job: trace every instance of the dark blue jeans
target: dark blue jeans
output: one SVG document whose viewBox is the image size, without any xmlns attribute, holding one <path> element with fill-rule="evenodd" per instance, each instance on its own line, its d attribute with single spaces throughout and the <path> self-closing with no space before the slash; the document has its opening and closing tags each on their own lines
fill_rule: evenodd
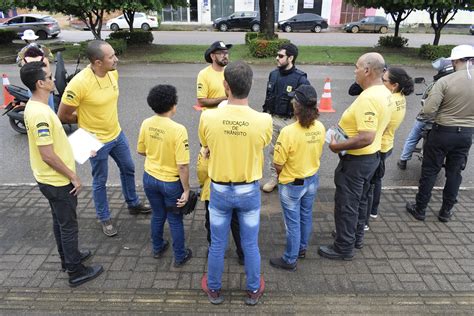
<svg viewBox="0 0 474 316">
<path fill-rule="evenodd" d="M 77 197 L 69 193 L 73 189 L 73 185 L 71 184 L 65 186 L 57 187 L 45 184 L 39 183 L 38 182 L 41 193 L 47 198 L 51 208 L 53 223 L 53 229 L 58 251 L 58 252 L 68 271 L 75 271 L 80 264 L 80 253 L 78 247 L 78 226 L 76 210 L 77 204 Z"/>
<path fill-rule="evenodd" d="M 370 215 L 378 215 L 378 207 L 380 203 L 381 192 L 382 186 L 382 180 L 384 176 L 385 172 L 385 162 L 388 157 L 392 154 L 392 148 L 388 152 L 384 153 L 380 153 L 380 162 L 378 167 L 371 180 L 371 184 L 368 195 L 368 203 L 366 219 L 366 226 L 369 222 Z"/>
<path fill-rule="evenodd" d="M 132 160 L 128 141 L 122 130 L 117 138 L 107 143 L 98 151 L 96 156 L 89 159 L 92 167 L 93 185 L 93 197 L 96 210 L 97 218 L 102 222 L 106 221 L 110 219 L 110 212 L 107 198 L 106 185 L 108 174 L 108 157 L 111 156 L 119 168 L 122 188 L 122 192 L 128 206 L 135 206 L 139 204 L 139 199 L 136 192 L 134 173 L 135 172 L 133 160 Z"/>
<path fill-rule="evenodd" d="M 181 197 L 183 190 L 180 180 L 172 182 L 167 182 L 161 181 L 150 175 L 144 171 L 143 180 L 144 190 L 152 208 L 151 229 L 152 244 L 154 253 L 161 251 L 163 248 L 163 234 L 165 221 L 168 219 L 171 234 L 173 241 L 173 249 L 176 262 L 180 262 L 186 257 L 185 244 L 185 239 L 183 221 L 183 215 L 165 211 L 167 206 L 176 206 L 177 200 Z"/>
</svg>

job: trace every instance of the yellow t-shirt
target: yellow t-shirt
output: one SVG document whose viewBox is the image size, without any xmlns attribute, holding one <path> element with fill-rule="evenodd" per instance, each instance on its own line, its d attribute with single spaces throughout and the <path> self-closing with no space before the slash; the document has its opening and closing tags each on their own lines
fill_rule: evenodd
<svg viewBox="0 0 474 316">
<path fill-rule="evenodd" d="M 30 164 L 35 178 L 37 182 L 58 187 L 67 185 L 71 182 L 67 177 L 55 170 L 43 161 L 39 151 L 38 146 L 53 145 L 54 152 L 56 153 L 68 168 L 75 172 L 75 163 L 72 150 L 62 125 L 59 119 L 49 106 L 40 102 L 30 100 L 27 102 L 24 114 L 25 124 L 27 130 L 30 156 Z"/>
<path fill-rule="evenodd" d="M 389 150 L 393 148 L 394 142 L 395 133 L 398 128 L 402 122 L 405 116 L 406 110 L 406 101 L 405 97 L 400 93 L 392 94 L 392 101 L 390 105 L 391 116 L 390 121 L 384 132 L 382 137 L 381 152 L 384 153 L 388 152 Z"/>
<path fill-rule="evenodd" d="M 391 92 L 383 85 L 375 85 L 363 91 L 357 98 L 344 112 L 338 124 L 349 138 L 358 135 L 359 131 L 375 131 L 376 135 L 374 141 L 369 145 L 359 149 L 347 150 L 347 153 L 353 155 L 366 155 L 375 153 L 380 151 L 382 135 L 390 119 L 389 109 L 389 105 L 391 101 Z"/>
<path fill-rule="evenodd" d="M 61 101 L 67 105 L 77 107 L 78 126 L 96 135 L 101 142 L 106 143 L 115 139 L 121 131 L 121 129 L 118 118 L 118 99 L 119 95 L 118 74 L 117 70 L 108 72 L 103 78 L 96 76 L 89 66 L 76 75 L 69 83 L 66 88 Z"/>
<path fill-rule="evenodd" d="M 320 159 L 323 151 L 323 147 L 325 140 L 325 128 L 321 122 L 317 121 L 308 128 L 303 128 L 297 121 L 283 128 L 280 133 L 277 140 L 274 151 L 274 163 L 284 166 L 279 176 L 279 183 L 286 184 L 292 182 L 296 179 L 302 179 L 314 175 L 318 170 L 320 166 Z"/>
<path fill-rule="evenodd" d="M 190 158 L 189 151 L 188 136 L 186 128 L 182 125 L 173 121 L 169 118 L 156 115 L 143 121 L 140 130 L 137 147 L 137 151 L 141 153 L 146 153 L 145 165 L 144 166 L 145 171 L 157 179 L 166 182 L 172 182 L 179 179 L 178 164 L 189 164 Z"/>
<path fill-rule="evenodd" d="M 209 175 L 212 180 L 220 182 L 250 182 L 258 180 L 262 177 L 262 173 L 264 158 L 263 150 L 270 142 L 272 135 L 272 120 L 270 114 L 257 112 L 248 106 L 234 105 L 228 104 L 227 106 L 210 111 L 206 111 L 201 114 L 199 129 L 199 137 L 202 145 L 210 149 L 209 168 Z"/>
<path fill-rule="evenodd" d="M 212 67 L 212 64 L 200 71 L 197 77 L 197 98 L 218 98 L 226 96 L 224 87 L 223 83 L 224 79 L 224 71 L 220 72 L 215 71 Z"/>
</svg>

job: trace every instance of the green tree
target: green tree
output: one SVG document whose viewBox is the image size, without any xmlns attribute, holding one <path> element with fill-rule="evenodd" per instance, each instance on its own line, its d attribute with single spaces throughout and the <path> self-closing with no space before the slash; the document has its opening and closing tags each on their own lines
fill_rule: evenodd
<svg viewBox="0 0 474 316">
<path fill-rule="evenodd" d="M 424 0 L 346 0 L 344 1 L 358 7 L 362 7 L 383 8 L 386 14 L 390 14 L 395 24 L 394 37 L 399 37 L 399 31 L 400 25 L 413 11 L 422 7 Z"/>
<path fill-rule="evenodd" d="M 62 13 L 66 15 L 72 15 L 76 17 L 86 24 L 96 39 L 101 39 L 101 33 L 104 13 L 109 12 L 117 8 L 114 0 L 69 0 L 65 1 L 61 0 L 12 0 L 17 8 L 33 8 L 35 7 L 40 10 Z"/>
<path fill-rule="evenodd" d="M 433 41 L 433 45 L 437 46 L 439 43 L 442 29 L 450 22 L 452 21 L 459 10 L 465 10 L 474 11 L 474 5 L 472 0 L 425 0 L 422 8 L 427 10 L 430 16 L 431 26 L 435 33 L 435 36 Z"/>
<path fill-rule="evenodd" d="M 186 0 L 121 0 L 123 1 L 118 0 L 114 2 L 118 9 L 122 10 L 124 17 L 129 27 L 130 32 L 133 32 L 133 28 L 134 16 L 136 12 L 140 12 L 142 11 L 146 12 L 151 11 L 161 11 L 163 6 L 165 5 L 182 6 L 186 6 L 187 4 Z"/>
<path fill-rule="evenodd" d="M 275 16 L 274 11 L 275 13 L 274 6 L 274 0 L 259 0 L 260 14 L 260 32 L 261 36 L 265 39 L 274 39 L 276 36 L 274 32 Z"/>
<path fill-rule="evenodd" d="M 5 13 L 10 9 L 12 9 L 14 7 L 13 0 L 0 0 L 0 11 L 3 11 Z"/>
</svg>

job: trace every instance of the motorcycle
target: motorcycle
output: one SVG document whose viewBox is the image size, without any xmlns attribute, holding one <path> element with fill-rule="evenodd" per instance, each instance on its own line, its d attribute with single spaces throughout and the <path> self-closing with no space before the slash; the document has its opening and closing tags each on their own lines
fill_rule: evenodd
<svg viewBox="0 0 474 316">
<path fill-rule="evenodd" d="M 27 134 L 24 118 L 24 114 L 25 106 L 31 95 L 29 90 L 15 85 L 7 85 L 6 89 L 15 99 L 6 106 L 5 111 L 2 115 L 3 116 L 7 115 L 12 129 L 21 134 Z M 66 48 L 60 48 L 51 51 L 56 54 L 55 64 L 56 62 L 55 76 L 55 85 L 57 91 L 53 94 L 54 100 L 54 111 L 57 113 L 61 99 L 68 82 L 80 71 L 79 67 L 80 61 L 80 54 L 78 57 L 75 70 L 73 74 L 69 75 L 68 74 L 65 68 L 64 61 L 61 52 Z M 76 124 L 62 124 L 67 134 L 71 133 L 77 129 Z"/>
</svg>

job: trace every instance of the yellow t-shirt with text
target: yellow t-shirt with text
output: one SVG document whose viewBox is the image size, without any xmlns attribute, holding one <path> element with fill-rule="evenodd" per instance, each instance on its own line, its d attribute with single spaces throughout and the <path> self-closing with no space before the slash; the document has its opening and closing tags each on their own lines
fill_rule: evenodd
<svg viewBox="0 0 474 316">
<path fill-rule="evenodd" d="M 272 120 L 270 115 L 266 113 L 260 113 L 247 106 L 227 104 L 225 107 L 214 109 L 211 111 L 206 111 L 201 114 L 199 129 L 199 138 L 202 145 L 209 148 L 210 152 L 209 165 L 209 175 L 212 180 L 220 182 L 250 182 L 261 179 L 264 159 L 263 148 L 268 145 L 271 140 L 272 134 Z"/>
<path fill-rule="evenodd" d="M 65 104 L 77 108 L 78 125 L 89 132 L 95 134 L 102 143 L 106 143 L 112 141 L 120 134 L 121 130 L 118 118 L 118 99 L 119 95 L 118 78 L 118 71 L 110 71 L 102 78 L 95 75 L 89 65 L 76 75 L 69 83 L 66 88 L 61 101 Z"/>
<path fill-rule="evenodd" d="M 364 90 L 357 98 L 344 112 L 339 122 L 339 125 L 348 137 L 353 137 L 359 134 L 360 131 L 370 131 L 377 132 L 374 141 L 368 146 L 358 149 L 347 150 L 347 153 L 353 155 L 366 155 L 378 152 L 381 148 L 382 135 L 389 122 L 390 118 L 389 106 L 391 101 L 391 92 L 383 85 L 375 85 Z"/>
<path fill-rule="evenodd" d="M 144 120 L 141 126 L 138 139 L 137 150 L 140 154 L 145 152 L 146 156 L 144 168 L 146 172 L 160 181 L 171 182 L 179 180 L 178 165 L 189 164 L 190 158 L 187 129 L 182 125 L 175 122 L 169 118 L 156 115 Z"/>
<path fill-rule="evenodd" d="M 394 142 L 395 133 L 398 128 L 404 119 L 406 111 L 406 98 L 399 92 L 392 95 L 392 101 L 390 104 L 390 108 L 391 114 L 390 121 L 384 132 L 382 137 L 381 152 L 384 153 L 388 152 L 389 150 L 393 148 Z"/>
<path fill-rule="evenodd" d="M 42 160 L 38 146 L 53 145 L 54 151 L 69 169 L 75 172 L 75 161 L 73 156 L 73 152 L 62 125 L 59 119 L 49 106 L 40 102 L 30 100 L 27 102 L 24 114 L 25 124 L 27 131 L 30 156 L 30 164 L 36 181 L 43 184 L 51 185 L 56 187 L 68 185 L 70 181 L 67 177 L 55 170 Z"/>
<path fill-rule="evenodd" d="M 224 87 L 223 83 L 224 79 L 224 71 L 219 72 L 214 70 L 211 65 L 200 71 L 197 77 L 197 98 L 218 98 L 226 96 Z"/>
<path fill-rule="evenodd" d="M 273 162 L 284 167 L 278 177 L 280 184 L 286 184 L 292 182 L 296 179 L 302 179 L 314 175 L 318 170 L 320 166 L 320 159 L 323 151 L 323 147 L 325 140 L 325 128 L 321 122 L 316 121 L 313 125 L 308 128 L 302 127 L 299 122 L 295 122 L 285 127 L 281 130 L 276 143 L 274 151 L 274 157 Z"/>
</svg>

